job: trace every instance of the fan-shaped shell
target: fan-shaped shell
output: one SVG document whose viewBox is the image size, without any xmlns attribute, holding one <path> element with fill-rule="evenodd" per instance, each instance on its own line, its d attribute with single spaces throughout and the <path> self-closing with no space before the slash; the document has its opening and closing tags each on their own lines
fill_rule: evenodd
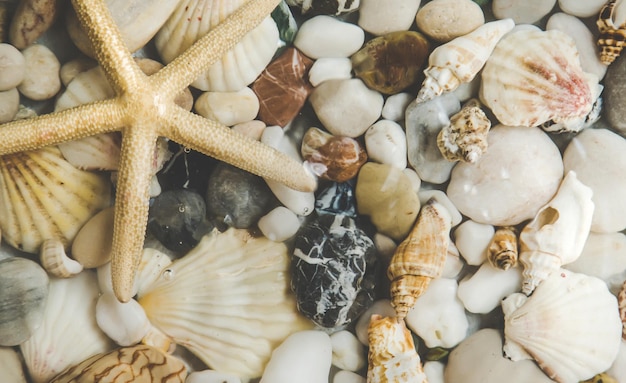
<svg viewBox="0 0 626 383">
<path fill-rule="evenodd" d="M 288 295 L 289 284 L 287 280 L 289 261 L 286 245 L 263 238 L 252 238 L 243 230 L 231 229 L 225 232 L 209 234 L 187 255 L 164 268 L 158 280 L 138 292 L 138 298 L 152 324 L 179 344 L 185 346 L 213 369 L 245 377 L 257 377 L 261 375 L 273 349 L 291 333 L 307 327 L 306 321 L 298 314 L 294 299 Z"/>
<path fill-rule="evenodd" d="M 604 282 L 599 279 L 561 269 L 553 273 L 528 297 L 520 293 L 515 293 L 505 298 L 502 304 L 505 317 L 505 343 L 504 350 L 507 356 L 513 360 L 517 360 L 533 358 L 550 378 L 562 383 L 575 383 L 589 378 L 609 368 L 617 356 L 621 340 L 621 322 L 618 311 L 616 298 L 609 292 Z"/>
<path fill-rule="evenodd" d="M 203 91 L 217 91 L 228 92 L 240 90 L 255 80 L 269 63 L 278 46 L 279 38 L 278 28 L 272 19 L 268 17 L 261 24 L 251 31 L 236 45 L 191 85 Z M 246 2 L 245 0 L 183 0 L 158 33 L 155 40 L 157 50 L 164 61 L 168 63 L 178 56 Z"/>
<path fill-rule="evenodd" d="M 589 115 L 601 89 L 596 76 L 585 72 L 581 68 L 577 49 L 571 37 L 557 30 L 542 31 L 534 30 L 522 30 L 509 34 L 500 41 L 487 61 L 483 70 L 480 97 L 483 103 L 489 107 L 502 124 L 510 126 L 537 126 L 550 121 L 565 124 L 565 130 L 580 130 L 583 126 L 586 116 Z"/>
<path fill-rule="evenodd" d="M 44 240 L 55 238 L 61 240 L 66 248 L 71 242 L 78 231 L 91 216 L 110 204 L 110 182 L 102 175 L 76 169 L 64 159 L 57 147 L 49 147 L 40 150 L 7 155 L 0 157 L 0 226 L 3 236 L 10 245 L 27 252 L 36 253 Z"/>
</svg>

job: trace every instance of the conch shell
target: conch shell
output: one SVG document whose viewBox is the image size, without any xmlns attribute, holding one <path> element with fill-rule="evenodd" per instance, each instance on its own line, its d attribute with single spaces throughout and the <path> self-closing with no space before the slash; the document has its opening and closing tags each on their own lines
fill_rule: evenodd
<svg viewBox="0 0 626 383">
<path fill-rule="evenodd" d="M 580 182 L 573 171 L 569 171 L 563 180 L 556 194 L 548 204 L 541 208 L 533 220 L 525 226 L 520 235 L 520 260 L 524 268 L 523 275 L 524 279 L 522 291 L 528 295 L 551 273 L 559 269 L 561 265 L 573 262 L 580 256 L 590 230 L 594 206 L 592 199 L 592 190 Z"/>
<path fill-rule="evenodd" d="M 597 26 L 600 33 L 597 44 L 600 48 L 600 59 L 604 64 L 609 65 L 620 55 L 622 50 L 626 44 L 626 1 L 620 0 L 610 0 L 602 9 L 599 14 L 597 22 Z"/>
<path fill-rule="evenodd" d="M 486 150 L 488 145 L 487 135 L 491 126 L 491 122 L 480 107 L 480 102 L 476 99 L 472 99 L 465 104 L 461 110 L 450 118 L 450 124 L 441 129 L 437 139 L 437 144 L 443 156 L 450 161 L 454 161 L 461 160 L 468 163 L 475 163 Z"/>
<path fill-rule="evenodd" d="M 449 234 L 451 227 L 451 217 L 449 211 L 434 199 L 430 199 L 422 208 L 416 223 L 406 239 L 398 245 L 387 271 L 388 276 L 391 281 L 391 302 L 399 319 L 404 319 L 410 309 L 414 306 L 416 299 L 425 292 L 431 280 L 441 276 L 448 250 Z"/>
<path fill-rule="evenodd" d="M 460 84 L 470 82 L 482 68 L 500 39 L 516 25 L 512 19 L 504 19 L 487 23 L 483 25 L 466 35 L 458 37 L 451 41 L 436 48 L 429 57 L 429 66 L 424 72 L 426 77 L 417 96 L 417 103 L 430 100 L 443 93 L 455 90 Z"/>
<path fill-rule="evenodd" d="M 368 332 L 369 346 L 367 383 L 428 383 L 425 375 L 410 332 L 406 327 L 404 321 L 375 314 L 371 316 Z"/>
<path fill-rule="evenodd" d="M 516 265 L 518 258 L 518 242 L 516 229 L 513 227 L 505 227 L 497 229 L 487 249 L 487 258 L 491 265 L 502 270 L 506 270 Z"/>
</svg>

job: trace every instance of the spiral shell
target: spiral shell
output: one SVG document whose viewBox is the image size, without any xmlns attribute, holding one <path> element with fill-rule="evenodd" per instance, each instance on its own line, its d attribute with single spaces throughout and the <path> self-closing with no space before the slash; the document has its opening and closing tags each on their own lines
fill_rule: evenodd
<svg viewBox="0 0 626 383">
<path fill-rule="evenodd" d="M 506 270 L 516 265 L 518 258 L 518 241 L 516 229 L 513 227 L 505 227 L 497 229 L 487 249 L 487 258 L 491 265 L 502 270 Z"/>
<path fill-rule="evenodd" d="M 618 295 L 618 303 L 620 315 L 622 322 L 622 337 L 625 341 L 626 339 L 626 282 L 625 280 Z"/>
<path fill-rule="evenodd" d="M 451 220 L 449 212 L 440 204 L 431 198 L 422 208 L 416 223 L 406 239 L 398 245 L 387 271 L 387 275 L 391 281 L 391 302 L 399 319 L 405 318 L 409 310 L 414 306 L 416 299 L 424 293 L 432 279 L 440 277 L 442 273 L 448 249 Z"/>
<path fill-rule="evenodd" d="M 597 43 L 600 48 L 600 60 L 607 65 L 611 64 L 620 54 L 626 44 L 626 1 L 620 0 L 610 0 L 602 9 L 599 14 L 597 22 L 597 26 L 600 33 Z"/>
<path fill-rule="evenodd" d="M 443 156 L 450 161 L 454 161 L 461 160 L 468 163 L 475 163 L 486 150 L 488 145 L 487 136 L 492 123 L 486 116 L 484 112 L 481 108 L 478 100 L 472 99 L 465 104 L 461 110 L 450 118 L 450 124 L 442 129 L 438 135 L 437 144 Z"/>
</svg>

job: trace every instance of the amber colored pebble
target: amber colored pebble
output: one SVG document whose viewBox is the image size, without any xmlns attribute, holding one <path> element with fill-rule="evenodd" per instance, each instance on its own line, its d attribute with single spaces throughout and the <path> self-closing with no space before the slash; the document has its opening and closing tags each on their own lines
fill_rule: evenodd
<svg viewBox="0 0 626 383">
<path fill-rule="evenodd" d="M 429 43 L 422 34 L 412 31 L 401 31 L 387 34 L 373 39 L 366 43 L 363 48 L 354 54 L 351 59 L 355 76 L 359 78 L 370 88 L 385 94 L 395 94 L 417 82 L 426 62 L 429 52 Z"/>
<path fill-rule="evenodd" d="M 319 129 L 315 128 L 310 128 L 303 138 L 302 147 L 301 151 L 304 159 L 311 163 L 313 169 L 321 169 L 318 174 L 322 178 L 338 182 L 344 182 L 356 176 L 360 168 L 364 165 L 367 160 L 367 154 L 363 147 L 355 139 L 344 136 L 334 136 Z"/>
<path fill-rule="evenodd" d="M 300 53 L 297 49 L 290 47 L 266 68 L 252 85 L 252 89 L 256 94 L 261 104 L 257 118 L 269 125 L 277 125 L 283 127 L 289 123 L 300 111 L 313 88 L 307 79 L 307 73 L 313 64 L 312 60 Z"/>
</svg>

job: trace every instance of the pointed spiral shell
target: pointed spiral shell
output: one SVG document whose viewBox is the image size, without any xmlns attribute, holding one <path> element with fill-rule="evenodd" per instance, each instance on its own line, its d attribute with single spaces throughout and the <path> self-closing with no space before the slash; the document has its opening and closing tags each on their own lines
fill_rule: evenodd
<svg viewBox="0 0 626 383">
<path fill-rule="evenodd" d="M 512 227 L 503 227 L 496 231 L 487 249 L 487 260 L 495 267 L 502 270 L 506 270 L 516 265 L 518 258 L 518 242 L 516 229 Z"/>
<path fill-rule="evenodd" d="M 600 33 L 597 43 L 600 49 L 600 59 L 604 64 L 609 65 L 620 55 L 622 50 L 626 44 L 626 20 L 616 20 L 617 9 L 620 7 L 626 7 L 626 2 L 620 2 L 616 9 L 617 0 L 611 0 L 603 7 L 599 14 L 597 22 L 597 26 Z M 622 21 L 621 25 L 618 21 Z"/>
</svg>

